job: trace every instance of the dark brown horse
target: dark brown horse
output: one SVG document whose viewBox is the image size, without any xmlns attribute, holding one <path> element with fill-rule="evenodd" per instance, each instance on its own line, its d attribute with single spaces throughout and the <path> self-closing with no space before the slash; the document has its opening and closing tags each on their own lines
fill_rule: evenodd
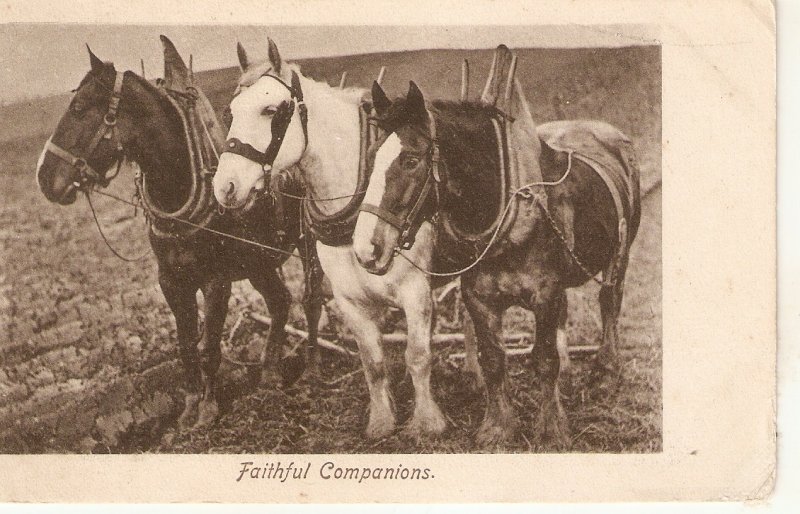
<svg viewBox="0 0 800 514">
<path fill-rule="evenodd" d="M 356 229 L 356 236 L 366 240 L 353 242 L 360 262 L 369 272 L 382 273 L 414 242 L 414 231 L 426 220 L 436 227 L 435 243 L 429 238 L 415 244 L 434 244 L 434 273 L 461 270 L 462 295 L 474 325 L 487 392 L 487 409 L 477 437 L 482 444 L 500 443 L 512 434 L 517 420 L 506 393 L 506 358 L 502 335 L 502 314 L 514 304 L 535 312 L 536 334 L 531 360 L 540 390 L 540 409 L 532 432 L 538 442 L 548 441 L 562 447 L 569 444 L 568 429 L 558 390 L 559 364 L 556 331 L 565 308 L 565 289 L 583 284 L 602 271 L 603 283 L 600 294 L 604 341 L 597 361 L 603 366 L 612 366 L 618 338 L 617 326 L 629 249 L 638 229 L 640 215 L 639 180 L 627 137 L 602 122 L 573 122 L 547 125 L 537 134 L 523 96 L 517 92 L 522 106 L 516 122 L 483 103 L 437 101 L 427 104 L 413 81 L 406 97 L 391 102 L 377 83 L 373 88 L 373 102 L 385 134 L 374 150 L 374 167 L 358 223 L 371 230 Z M 547 142 L 590 140 L 587 146 L 617 161 L 612 167 L 622 171 L 608 182 L 578 150 L 563 152 L 539 141 Z M 502 191 L 495 170 L 503 169 L 502 159 L 515 159 L 531 168 L 529 175 L 538 178 L 517 190 Z M 481 247 L 453 234 L 492 233 L 493 222 L 500 228 L 515 201 L 517 212 L 506 235 Z M 504 123 L 516 123 L 522 137 L 505 147 L 499 143 Z M 505 210 L 501 202 L 511 195 Z M 527 162 L 520 155 L 530 152 Z"/>
<path fill-rule="evenodd" d="M 159 284 L 176 321 L 179 346 L 187 387 L 186 406 L 179 420 L 181 427 L 207 425 L 217 417 L 216 379 L 221 357 L 220 341 L 233 281 L 247 279 L 265 300 L 273 320 L 262 357 L 264 368 L 278 363 L 277 357 L 287 341 L 285 330 L 291 297 L 277 270 L 296 246 L 311 269 L 307 279 L 304 306 L 309 328 L 309 345 L 314 349 L 322 299 L 318 292 L 322 277 L 312 242 L 301 240 L 301 222 L 298 214 L 276 222 L 271 199 L 260 199 L 246 215 L 219 214 L 209 183 L 225 136 L 204 94 L 191 84 L 192 76 L 170 41 L 162 35 L 165 54 L 165 80 L 160 88 L 131 72 L 117 72 L 112 64 L 103 62 L 90 52 L 91 68 L 78 87 L 69 106 L 43 151 L 37 170 L 38 185 L 48 200 L 65 206 L 74 202 L 79 191 L 87 193 L 111 180 L 106 171 L 124 158 L 138 164 L 142 172 L 136 183 L 150 222 L 149 241 L 157 260 Z M 301 353 L 280 360 L 283 383 L 291 383 L 301 375 L 306 363 Z M 204 327 L 199 330 L 196 291 L 202 290 L 205 300 Z M 275 251 L 218 235 L 196 225 L 279 249 Z M 287 205 L 284 212 L 299 213 L 299 205 Z M 193 224 L 175 222 L 176 217 Z M 293 192 L 303 194 L 296 185 Z"/>
</svg>

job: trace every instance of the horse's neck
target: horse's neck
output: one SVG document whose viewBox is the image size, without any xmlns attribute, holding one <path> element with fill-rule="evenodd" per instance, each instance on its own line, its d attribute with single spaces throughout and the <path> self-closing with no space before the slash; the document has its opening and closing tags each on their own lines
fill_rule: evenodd
<svg viewBox="0 0 800 514">
<path fill-rule="evenodd" d="M 318 202 L 318 208 L 325 214 L 333 214 L 346 206 L 358 186 L 358 174 L 361 130 L 356 93 L 351 98 L 327 85 L 303 78 L 301 84 L 308 109 L 308 146 L 300 163 L 305 182 L 313 198 L 324 199 L 343 197 L 336 200 Z"/>
<path fill-rule="evenodd" d="M 138 131 L 134 148 L 129 157 L 138 164 L 147 181 L 149 193 L 163 208 L 176 208 L 186 200 L 190 186 L 191 172 L 186 137 L 180 120 L 177 114 L 165 104 L 165 100 L 150 91 L 141 91 L 137 103 L 137 123 Z"/>
</svg>

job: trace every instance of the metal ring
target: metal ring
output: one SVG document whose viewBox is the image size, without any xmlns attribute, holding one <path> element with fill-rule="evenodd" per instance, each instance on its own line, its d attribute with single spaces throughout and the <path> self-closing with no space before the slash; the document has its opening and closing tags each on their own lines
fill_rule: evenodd
<svg viewBox="0 0 800 514">
<path fill-rule="evenodd" d="M 115 126 L 117 122 L 117 118 L 116 114 L 108 112 L 104 117 L 104 123 L 109 126 Z"/>
</svg>

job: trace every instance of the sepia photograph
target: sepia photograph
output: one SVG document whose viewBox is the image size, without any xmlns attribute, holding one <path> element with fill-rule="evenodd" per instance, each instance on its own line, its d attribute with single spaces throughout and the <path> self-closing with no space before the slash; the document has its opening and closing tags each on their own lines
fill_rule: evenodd
<svg viewBox="0 0 800 514">
<path fill-rule="evenodd" d="M 420 41 L 418 28 L 319 28 L 179 27 L 88 27 L 23 25 L 7 27 L 27 53 L 35 46 L 52 61 L 74 62 L 76 67 L 46 82 L 34 98 L 27 80 L 3 106 L 4 188 L 14 200 L 5 204 L 5 234 L 2 447 L 6 452 L 357 453 L 522 452 L 658 452 L 661 448 L 661 48 L 652 44 L 611 47 L 465 49 L 476 31 L 489 41 L 492 28 L 438 29 L 437 41 Z M 337 57 L 311 57 L 314 39 L 338 41 Z M 160 46 L 164 58 L 146 62 L 131 49 Z M 393 42 L 385 51 L 360 53 L 367 40 Z M 608 40 L 606 32 L 575 31 L 585 40 Z M 565 40 L 564 30 L 548 29 L 556 42 Z M 431 49 L 399 50 L 406 41 Z M 138 70 L 115 64 L 140 60 Z M 215 48 L 228 40 L 228 57 Z M 515 36 L 542 31 L 525 26 Z M 438 40 L 458 49 L 436 49 Z M 68 45 L 83 34 L 88 43 Z M 120 37 L 131 45 L 109 46 Z"/>
<path fill-rule="evenodd" d="M 454 23 L 451 14 L 420 23 L 339 23 L 242 20 L 22 22 L 0 24 L 0 191 L 0 449 L 4 464 L 79 457 L 98 474 L 111 463 L 142 464 L 125 472 L 147 482 L 148 469 L 212 461 L 213 486 L 194 500 L 225 497 L 224 487 L 284 487 L 283 498 L 343 498 L 344 490 L 326 496 L 324 486 L 377 488 L 359 501 L 395 501 L 409 487 L 424 487 L 423 497 L 471 472 L 478 483 L 494 473 L 554 462 L 562 474 L 585 459 L 610 470 L 619 459 L 655 470 L 679 450 L 681 460 L 717 456 L 686 434 L 685 416 L 712 432 L 714 397 L 730 390 L 739 363 L 714 372 L 709 339 L 720 340 L 741 293 L 732 280 L 745 264 L 725 257 L 717 270 L 707 257 L 727 250 L 727 204 L 736 196 L 722 180 L 704 190 L 705 200 L 691 204 L 714 174 L 693 175 L 703 152 L 666 133 L 679 127 L 714 160 L 721 152 L 726 124 L 698 125 L 667 113 L 667 52 L 683 50 L 670 27 L 650 17 L 604 16 L 596 22 Z M 754 401 L 774 382 L 774 328 L 759 309 L 740 336 L 765 348 L 752 370 Z M 738 436 L 752 441 L 740 458 L 770 464 L 770 422 L 754 411 Z M 483 499 L 554 497 L 556 490 L 511 493 L 506 484 L 473 491 Z M 715 270 L 725 290 L 717 314 L 690 306 L 710 293 Z M 693 97 L 677 95 L 670 107 L 682 113 L 693 110 Z M 712 93 L 681 78 L 681 65 L 671 75 L 697 95 Z M 739 481 L 711 473 L 707 480 L 740 489 Z M 703 497 L 700 487 L 673 493 L 680 497 Z M 768 296 L 774 275 L 750 297 Z M 704 243 L 677 232 L 705 230 Z M 696 204 L 701 225 L 682 214 Z M 29 498 L 12 487 L 2 498 Z M 729 360 L 744 358 L 732 340 Z M 722 384 L 704 388 L 701 376 Z M 404 483 L 389 496 L 377 492 Z"/>
</svg>

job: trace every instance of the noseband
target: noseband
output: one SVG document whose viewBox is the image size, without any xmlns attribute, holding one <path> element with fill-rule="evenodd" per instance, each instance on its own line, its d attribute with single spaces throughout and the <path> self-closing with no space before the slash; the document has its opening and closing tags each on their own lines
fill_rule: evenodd
<svg viewBox="0 0 800 514">
<path fill-rule="evenodd" d="M 50 141 L 46 144 L 45 150 L 67 163 L 79 172 L 81 186 L 91 183 L 96 183 L 106 188 L 110 182 L 119 172 L 122 162 L 123 148 L 116 129 L 117 119 L 117 114 L 123 86 L 124 72 L 116 72 L 114 87 L 109 102 L 109 107 L 103 118 L 103 122 L 97 129 L 88 146 L 83 153 L 84 157 L 77 156 L 62 148 Z M 116 151 L 117 171 L 110 177 L 106 177 L 104 173 L 99 173 L 90 166 L 87 161 L 99 145 L 104 140 L 116 141 Z"/>
<path fill-rule="evenodd" d="M 359 210 L 364 212 L 368 212 L 376 216 L 400 231 L 400 236 L 398 240 L 398 247 L 406 251 L 414 245 L 416 235 L 423 222 L 428 219 L 423 210 L 431 194 L 436 192 L 436 197 L 440 197 L 439 186 L 443 183 L 442 174 L 439 167 L 440 161 L 439 146 L 434 118 L 430 114 L 430 136 L 424 135 L 431 142 L 427 153 L 431 163 L 428 168 L 425 181 L 411 208 L 407 210 L 403 208 L 399 214 L 391 212 L 383 206 L 383 200 L 379 206 L 363 202 Z"/>
<path fill-rule="evenodd" d="M 291 95 L 291 100 L 280 104 L 272 119 L 271 127 L 272 133 L 272 138 L 268 147 L 263 153 L 248 143 L 244 142 L 237 138 L 231 138 L 226 141 L 224 153 L 236 154 L 260 165 L 266 176 L 270 174 L 274 161 L 282 145 L 296 106 L 298 107 L 306 148 L 308 144 L 308 115 L 299 78 L 296 72 L 292 70 L 291 86 L 278 77 L 265 72 L 261 77 L 271 77 L 287 88 Z"/>
</svg>

